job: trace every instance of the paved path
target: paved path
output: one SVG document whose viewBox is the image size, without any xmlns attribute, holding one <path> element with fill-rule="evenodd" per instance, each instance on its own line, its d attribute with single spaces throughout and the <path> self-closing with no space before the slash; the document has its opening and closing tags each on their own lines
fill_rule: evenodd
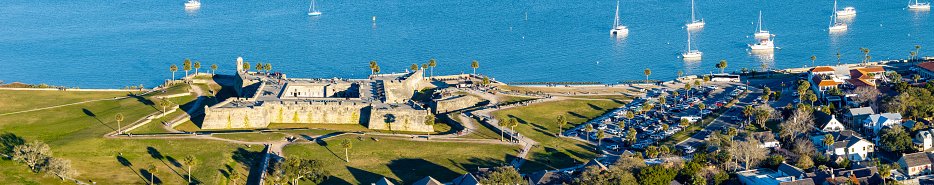
<svg viewBox="0 0 934 185">
<path fill-rule="evenodd" d="M 165 129 L 170 132 L 175 133 L 185 133 L 180 131 L 176 130 L 172 127 L 172 123 L 186 119 L 203 114 L 203 112 L 198 110 L 201 106 L 201 102 L 204 98 L 204 92 L 199 86 L 195 85 L 189 85 L 196 94 L 197 98 L 194 103 L 194 106 L 190 107 L 186 112 L 187 114 L 182 115 L 178 116 L 170 121 L 166 124 L 163 124 Z"/>
</svg>

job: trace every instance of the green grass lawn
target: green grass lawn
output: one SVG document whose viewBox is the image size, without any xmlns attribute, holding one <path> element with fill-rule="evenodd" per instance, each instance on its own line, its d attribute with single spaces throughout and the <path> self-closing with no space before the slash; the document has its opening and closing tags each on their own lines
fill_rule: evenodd
<svg viewBox="0 0 934 185">
<path fill-rule="evenodd" d="M 518 102 L 529 100 L 537 99 L 539 98 L 533 98 L 517 96 L 513 96 L 505 95 L 505 97 L 504 95 L 500 101 L 500 104 L 509 104 L 513 103 Z"/>
<path fill-rule="evenodd" d="M 247 148 L 242 145 L 219 141 L 186 139 L 103 139 L 102 135 L 115 130 L 117 123 L 113 118 L 119 112 L 125 116 L 124 123 L 132 122 L 161 109 L 155 107 L 153 100 L 147 97 L 116 100 L 102 101 L 19 114 L 0 116 L 0 130 L 18 135 L 29 141 L 38 140 L 48 143 L 52 149 L 53 156 L 71 160 L 74 168 L 80 173 L 76 178 L 84 181 L 91 180 L 105 184 L 148 184 L 148 173 L 144 169 L 152 163 L 160 169 L 155 175 L 162 184 L 183 184 L 187 182 L 184 176 L 188 174 L 179 163 L 183 157 L 190 154 L 196 156 L 201 162 L 193 169 L 193 178 L 204 184 L 227 184 L 224 173 L 233 168 L 245 174 L 249 168 L 243 165 L 253 161 L 250 156 L 260 151 L 262 147 Z M 14 182 L 20 181 L 24 184 L 58 184 L 47 180 L 40 174 L 9 172 L 2 172 L 0 179 L 10 179 Z M 17 163 L 0 163 L 0 169 L 15 169 L 25 165 Z M 69 97 L 75 92 L 57 92 L 56 96 Z M 158 160 L 154 157 L 165 157 Z"/>
<path fill-rule="evenodd" d="M 365 137 L 364 141 L 357 140 L 355 136 L 343 136 L 316 144 L 289 145 L 284 150 L 284 154 L 288 157 L 300 157 L 321 160 L 332 174 L 331 178 L 321 184 L 368 184 L 373 183 L 385 176 L 396 184 L 411 184 L 429 175 L 442 182 L 448 182 L 461 175 L 468 172 L 476 172 L 477 167 L 491 167 L 498 166 L 514 159 L 519 150 L 519 146 L 509 145 L 451 143 L 421 142 L 390 139 L 383 137 L 378 141 L 374 141 L 369 137 Z M 345 162 L 344 152 L 339 143 L 345 138 L 353 141 L 353 146 L 349 151 L 350 162 Z M 308 182 L 300 182 L 300 184 L 311 184 Z"/>
<path fill-rule="evenodd" d="M 128 95 L 128 92 L 95 92 L 73 91 L 56 91 L 34 90 L 0 90 L 0 114 L 5 113 L 28 110 L 39 108 L 62 105 L 96 99 L 111 99 L 115 97 L 120 97 Z M 67 94 L 69 96 L 60 96 L 63 94 Z"/>
<path fill-rule="evenodd" d="M 276 133 L 241 133 L 219 134 L 212 134 L 213 137 L 228 139 L 241 141 L 254 142 L 277 141 L 283 141 L 287 134 L 280 133 Z"/>
<path fill-rule="evenodd" d="M 180 109 L 176 109 L 175 112 L 171 113 L 167 115 L 157 119 L 153 119 L 151 122 L 129 131 L 127 132 L 134 134 L 151 134 L 166 133 L 170 133 L 165 128 L 162 122 L 167 122 L 173 119 L 178 116 L 186 114 L 185 112 Z M 121 122 L 125 125 L 126 124 L 132 123 L 132 121 L 128 122 L 124 121 L 126 122 Z"/>
<path fill-rule="evenodd" d="M 160 92 L 162 91 L 157 92 L 153 92 L 152 94 L 157 95 L 171 95 L 176 94 L 189 92 L 190 88 L 188 84 L 184 83 L 178 83 L 172 85 L 165 89 L 164 88 L 165 93 Z"/>
<path fill-rule="evenodd" d="M 622 106 L 626 102 L 618 101 L 574 100 L 559 101 L 540 103 L 527 106 L 497 111 L 492 114 L 499 119 L 517 118 L 521 125 L 514 127 L 518 132 L 538 142 L 540 146 L 532 149 L 527 161 L 520 169 L 520 173 L 525 173 L 544 170 L 549 170 L 574 166 L 596 157 L 594 146 L 590 144 L 569 139 L 555 137 L 559 127 L 554 123 L 558 115 L 565 115 L 570 123 L 563 128 L 566 129 L 584 123 L 588 120 L 595 118 L 615 108 Z"/>
<path fill-rule="evenodd" d="M 462 137 L 463 138 L 482 139 L 493 139 L 498 140 L 502 138 L 501 133 L 497 131 L 495 131 L 488 126 L 487 125 L 488 123 L 472 118 L 468 121 L 471 121 L 477 126 L 477 130 L 467 135 Z"/>
</svg>

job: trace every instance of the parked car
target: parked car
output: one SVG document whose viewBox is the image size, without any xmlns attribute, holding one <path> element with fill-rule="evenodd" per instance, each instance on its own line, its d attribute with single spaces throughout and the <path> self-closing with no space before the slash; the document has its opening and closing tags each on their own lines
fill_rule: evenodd
<svg viewBox="0 0 934 185">
<path fill-rule="evenodd" d="M 707 87 L 710 89 L 714 89 L 712 90 L 718 89 L 718 85 L 711 85 Z"/>
</svg>

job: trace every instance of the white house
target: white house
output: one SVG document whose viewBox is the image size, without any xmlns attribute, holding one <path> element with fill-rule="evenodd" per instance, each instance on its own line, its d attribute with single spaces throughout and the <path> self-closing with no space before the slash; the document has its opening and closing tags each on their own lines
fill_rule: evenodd
<svg viewBox="0 0 934 185">
<path fill-rule="evenodd" d="M 816 146 L 820 146 L 824 148 L 824 154 L 840 157 L 845 157 L 852 161 L 862 161 L 871 160 L 874 152 L 874 144 L 871 142 L 855 135 L 852 131 L 843 131 L 841 132 L 831 133 L 834 139 L 833 145 L 825 146 L 823 142 L 825 135 L 819 135 L 812 138 L 812 140 Z"/>
<path fill-rule="evenodd" d="M 815 124 L 818 126 L 814 128 L 821 132 L 826 133 L 837 132 L 845 130 L 844 125 L 840 121 L 835 118 L 835 115 L 830 115 L 825 113 L 821 111 L 815 111 Z"/>
<path fill-rule="evenodd" d="M 931 148 L 932 148 L 932 139 L 934 139 L 934 135 L 932 135 L 932 130 L 920 130 L 914 137 L 913 142 L 916 148 L 922 151 L 926 151 Z"/>
<path fill-rule="evenodd" d="M 780 142 L 775 139 L 775 137 L 772 132 L 768 131 L 763 131 L 765 132 L 760 132 L 752 133 L 755 139 L 759 140 L 761 144 L 758 146 L 761 148 L 771 148 L 780 147 Z"/>
<path fill-rule="evenodd" d="M 863 127 L 868 130 L 872 131 L 872 133 L 877 135 L 882 128 L 902 123 L 902 116 L 898 113 L 883 113 L 881 114 L 874 114 L 867 117 L 863 123 Z"/>
</svg>

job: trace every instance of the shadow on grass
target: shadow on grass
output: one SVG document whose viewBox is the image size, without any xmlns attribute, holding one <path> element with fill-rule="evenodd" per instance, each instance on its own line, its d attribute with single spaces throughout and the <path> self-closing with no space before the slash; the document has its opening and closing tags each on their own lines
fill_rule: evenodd
<svg viewBox="0 0 934 185">
<path fill-rule="evenodd" d="M 139 173 L 132 168 L 133 164 L 125 158 L 121 156 L 117 156 L 117 161 L 122 165 L 130 169 L 130 171 L 132 171 L 142 179 L 145 181 L 148 181 L 148 179 L 144 177 Z"/>
<path fill-rule="evenodd" d="M 165 158 L 170 162 L 173 166 L 178 167 L 182 167 L 182 165 L 179 161 L 174 158 L 170 156 L 166 156 Z"/>
<path fill-rule="evenodd" d="M 100 124 L 105 126 L 111 129 L 112 130 L 116 131 L 116 129 L 110 126 L 105 124 L 98 118 L 96 114 L 95 114 L 91 111 L 85 108 L 82 109 L 82 110 L 84 114 L 93 118 L 99 122 Z"/>
<path fill-rule="evenodd" d="M 576 117 L 585 119 L 589 119 L 588 117 L 574 112 L 568 112 L 568 114 L 569 114 Z"/>
<path fill-rule="evenodd" d="M 342 158 L 331 150 L 328 146 L 328 145 L 327 141 L 319 140 L 318 140 L 317 144 L 320 146 L 325 147 L 332 155 L 340 160 L 345 160 Z"/>
<path fill-rule="evenodd" d="M 378 174 L 374 173 L 364 170 L 347 166 L 349 167 L 346 167 L 351 174 L 359 183 L 360 184 L 367 184 L 374 183 L 380 180 L 383 176 L 383 175 Z M 390 178 L 386 178 L 392 181 L 397 181 L 393 184 L 398 184 L 399 182 L 394 179 Z"/>
<path fill-rule="evenodd" d="M 145 169 L 140 169 L 139 172 L 144 175 L 142 176 L 150 177 L 145 179 L 145 180 L 150 182 L 153 184 L 161 184 L 163 183 L 161 179 L 157 176 L 155 176 L 147 170 Z"/>
<path fill-rule="evenodd" d="M 604 109 L 598 106 L 594 105 L 590 103 L 587 103 L 588 106 L 595 110 L 602 110 L 600 111 L 604 110 Z"/>
<path fill-rule="evenodd" d="M 143 104 L 151 107 L 155 110 L 158 111 L 162 111 L 155 107 L 155 103 L 152 101 L 142 96 L 131 96 L 134 98 L 139 102 Z"/>
<path fill-rule="evenodd" d="M 460 174 L 451 170 L 448 168 L 423 159 L 418 159 L 407 158 L 401 159 L 392 160 L 387 166 L 396 177 L 400 178 L 401 182 L 396 184 L 411 184 L 427 176 L 431 176 L 443 179 L 449 179 L 447 177 L 456 177 Z"/>
<path fill-rule="evenodd" d="M 147 147 L 147 153 L 151 155 L 154 159 L 158 159 L 165 165 L 175 173 L 179 176 L 184 178 L 184 176 L 179 173 L 166 162 L 166 160 L 174 161 L 173 164 L 179 164 L 175 166 L 181 167 L 179 166 L 181 166 L 175 159 L 168 156 L 165 156 L 161 154 L 161 152 L 156 149 L 152 147 Z"/>
<path fill-rule="evenodd" d="M 259 160 L 261 160 L 263 156 L 263 152 L 250 151 L 243 148 L 238 148 L 237 150 L 232 153 L 234 154 L 230 157 L 235 161 L 251 168 L 259 164 Z"/>
</svg>

